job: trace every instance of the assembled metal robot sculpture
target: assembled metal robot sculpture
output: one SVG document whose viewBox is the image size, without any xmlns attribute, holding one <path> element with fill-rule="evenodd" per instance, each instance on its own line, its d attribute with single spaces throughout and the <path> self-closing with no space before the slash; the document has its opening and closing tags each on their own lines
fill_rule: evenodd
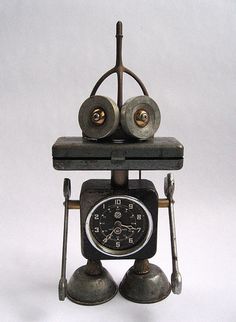
<svg viewBox="0 0 236 322">
<path fill-rule="evenodd" d="M 142 81 L 131 71 L 122 64 L 122 23 L 118 22 L 116 28 L 117 49 L 115 67 L 104 74 L 95 85 L 90 96 L 82 105 L 79 112 L 79 123 L 83 133 L 83 137 L 60 137 L 52 147 L 54 169 L 60 170 L 111 170 L 111 179 L 94 179 L 84 182 L 81 189 L 80 200 L 70 200 L 71 190 L 70 179 L 64 179 L 64 195 L 65 199 L 64 226 L 61 278 L 59 284 L 59 299 L 63 300 L 67 297 L 76 304 L 93 305 L 104 303 L 114 297 L 119 289 L 109 273 L 102 265 L 101 260 L 118 259 L 135 259 L 134 264 L 125 275 L 119 287 L 120 294 L 129 300 L 140 303 L 151 303 L 159 301 L 167 297 L 171 291 L 176 294 L 181 293 L 182 283 L 178 267 L 177 251 L 174 216 L 174 180 L 172 174 L 168 173 L 164 183 L 164 191 L 166 198 L 160 199 L 153 183 L 141 178 L 141 170 L 177 170 L 183 167 L 183 146 L 173 137 L 153 137 L 160 124 L 160 111 L 154 100 L 150 98 Z M 170 284 L 166 276 L 158 266 L 149 263 L 148 259 L 156 254 L 158 209 L 164 207 L 168 208 L 169 218 L 173 271 Z M 82 254 L 87 260 L 87 264 L 77 269 L 67 284 L 66 272 L 67 237 L 68 233 L 68 215 L 70 209 L 80 209 L 81 227 L 81 242 Z M 117 104 L 110 98 L 96 94 L 99 87 L 104 80 L 113 73 L 117 74 L 118 85 Z M 141 87 L 143 95 L 131 98 L 123 104 L 123 73 L 129 74 Z M 139 170 L 139 179 L 131 180 L 128 176 L 129 170 Z"/>
</svg>

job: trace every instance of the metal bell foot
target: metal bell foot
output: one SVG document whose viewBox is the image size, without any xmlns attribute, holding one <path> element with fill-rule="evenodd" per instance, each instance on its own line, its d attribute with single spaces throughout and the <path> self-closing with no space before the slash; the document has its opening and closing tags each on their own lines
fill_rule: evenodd
<svg viewBox="0 0 236 322">
<path fill-rule="evenodd" d="M 123 279 L 119 287 L 120 294 L 125 298 L 131 301 L 139 303 L 154 303 L 162 300 L 166 298 L 170 294 L 171 290 L 171 286 L 166 276 L 162 270 L 157 266 L 153 264 L 149 264 L 148 260 L 136 260 L 134 265 L 128 270 Z"/>
<path fill-rule="evenodd" d="M 76 270 L 72 276 L 68 284 L 67 289 L 67 297 L 72 301 L 78 304 L 85 305 L 96 305 L 104 303 L 112 299 L 116 294 L 118 290 L 118 287 L 109 273 L 102 265 L 100 261 L 88 261 L 87 265 L 81 267 Z"/>
</svg>

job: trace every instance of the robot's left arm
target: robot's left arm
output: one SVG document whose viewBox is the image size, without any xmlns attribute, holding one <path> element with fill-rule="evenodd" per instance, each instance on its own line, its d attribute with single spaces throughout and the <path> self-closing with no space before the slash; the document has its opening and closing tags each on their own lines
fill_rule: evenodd
<svg viewBox="0 0 236 322">
<path fill-rule="evenodd" d="M 169 224 L 170 228 L 171 251 L 172 253 L 172 267 L 171 284 L 172 292 L 176 294 L 180 294 L 182 290 L 182 279 L 178 266 L 177 246 L 176 233 L 175 226 L 174 205 L 173 195 L 174 193 L 175 184 L 173 176 L 170 172 L 165 179 L 164 186 L 164 191 L 168 201 Z"/>
</svg>

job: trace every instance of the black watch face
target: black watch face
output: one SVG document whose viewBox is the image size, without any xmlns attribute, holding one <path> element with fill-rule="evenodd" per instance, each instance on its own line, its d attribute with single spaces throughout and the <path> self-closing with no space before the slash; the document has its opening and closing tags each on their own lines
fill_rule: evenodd
<svg viewBox="0 0 236 322">
<path fill-rule="evenodd" d="M 141 201 L 133 197 L 127 196 L 112 196 L 100 201 L 90 212 L 87 217 L 85 226 L 87 237 L 93 246 L 103 253 L 115 256 L 120 257 L 132 254 L 138 251 L 145 246 L 151 236 L 153 228 L 152 218 L 150 212 Z"/>
</svg>

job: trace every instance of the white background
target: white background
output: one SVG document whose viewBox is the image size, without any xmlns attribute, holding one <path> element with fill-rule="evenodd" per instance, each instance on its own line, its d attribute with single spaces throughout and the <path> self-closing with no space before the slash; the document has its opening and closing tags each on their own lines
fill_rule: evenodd
<svg viewBox="0 0 236 322">
<path fill-rule="evenodd" d="M 0 7 L 0 134 L 1 161 L 0 172 L 1 188 L 0 309 L 1 321 L 43 321 L 50 322 L 73 321 L 133 321 L 137 322 L 168 321 L 208 321 L 221 322 L 236 321 L 235 299 L 236 295 L 235 200 L 236 70 L 236 2 L 232 0 L 130 1 L 93 1 L 51 0 L 31 1 L 1 0 Z M 180 267 L 183 278 L 183 293 L 179 296 L 171 294 L 166 300 L 156 304 L 142 305 L 129 302 L 118 295 L 111 301 L 103 305 L 92 307 L 78 306 L 69 301 L 59 302 L 57 296 L 57 285 L 60 273 L 63 218 L 63 205 L 62 184 L 64 176 L 72 179 L 72 198 L 78 198 L 81 184 L 85 179 L 109 177 L 109 172 L 57 172 L 52 167 L 51 146 L 59 136 L 77 136 L 82 135 L 76 119 L 79 107 L 88 96 L 97 79 L 108 69 L 114 66 L 115 58 L 115 25 L 117 20 L 122 20 L 124 25 L 124 63 L 143 80 L 152 98 L 158 102 L 162 115 L 162 123 L 158 135 L 175 137 L 185 145 L 185 161 L 183 170 L 174 173 L 176 180 L 176 213 L 177 235 Z M 158 264 L 170 278 L 171 263 L 167 210 L 160 210 L 158 251 L 152 262 Z M 85 262 L 80 253 L 79 214 L 75 210 L 70 216 L 68 262 L 68 277 Z M 106 261 L 105 264 L 118 284 L 133 261 Z M 161 197 L 163 195 L 163 180 L 166 172 L 144 172 L 143 176 L 154 181 Z M 100 93 L 116 99 L 116 82 L 107 80 Z M 128 78 L 125 84 L 125 98 L 141 94 L 138 87 Z"/>
</svg>

